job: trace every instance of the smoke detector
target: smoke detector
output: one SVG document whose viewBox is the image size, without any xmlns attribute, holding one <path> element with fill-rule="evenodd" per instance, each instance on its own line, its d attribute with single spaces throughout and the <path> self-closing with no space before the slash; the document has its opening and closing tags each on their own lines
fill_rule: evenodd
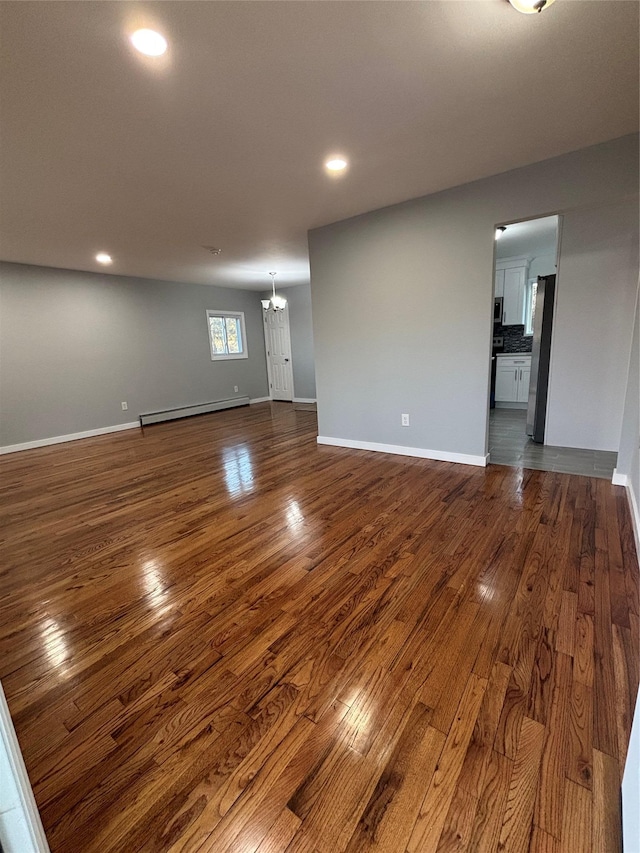
<svg viewBox="0 0 640 853">
<path fill-rule="evenodd" d="M 222 251 L 221 248 L 216 247 L 212 246 L 203 246 L 204 250 L 205 249 L 213 255 L 216 256 L 220 255 Z"/>
</svg>

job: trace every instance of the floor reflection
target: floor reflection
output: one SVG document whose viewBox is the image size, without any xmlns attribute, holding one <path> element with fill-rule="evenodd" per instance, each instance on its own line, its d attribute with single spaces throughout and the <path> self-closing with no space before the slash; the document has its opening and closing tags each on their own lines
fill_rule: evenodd
<svg viewBox="0 0 640 853">
<path fill-rule="evenodd" d="M 48 617 L 44 621 L 40 630 L 45 652 L 50 664 L 63 674 L 67 675 L 68 671 L 67 663 L 70 656 L 70 651 L 65 638 L 63 630 L 55 619 Z"/>
<path fill-rule="evenodd" d="M 152 608 L 156 609 L 162 607 L 167 603 L 168 591 L 164 577 L 160 566 L 156 560 L 151 559 L 144 562 L 142 569 L 142 582 L 144 594 Z"/>
<path fill-rule="evenodd" d="M 230 496 L 234 497 L 254 490 L 254 478 L 251 451 L 245 443 L 235 447 L 223 449 L 222 458 L 226 486 Z"/>
<path fill-rule="evenodd" d="M 288 526 L 291 532 L 300 532 L 300 531 L 304 524 L 304 517 L 297 501 L 295 500 L 290 500 L 287 505 L 286 514 L 286 518 Z"/>
</svg>

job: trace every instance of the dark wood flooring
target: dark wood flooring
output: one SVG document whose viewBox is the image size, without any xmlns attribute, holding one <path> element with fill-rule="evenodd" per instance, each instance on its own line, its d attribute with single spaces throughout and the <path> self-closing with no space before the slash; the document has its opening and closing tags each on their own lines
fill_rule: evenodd
<svg viewBox="0 0 640 853">
<path fill-rule="evenodd" d="M 496 466 L 484 469 L 316 445 L 316 414 L 283 404 L 263 405 L 6 456 L 1 459 L 0 672 L 52 850 L 73 853 L 340 851 L 611 851 L 620 850 L 619 791 L 639 673 L 639 576 L 624 490 L 599 479 Z"/>
</svg>

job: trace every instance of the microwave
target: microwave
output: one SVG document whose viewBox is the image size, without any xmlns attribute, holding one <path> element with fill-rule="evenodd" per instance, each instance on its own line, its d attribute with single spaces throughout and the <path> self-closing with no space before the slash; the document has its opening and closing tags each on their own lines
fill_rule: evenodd
<svg viewBox="0 0 640 853">
<path fill-rule="evenodd" d="M 494 324 L 501 324 L 503 315 L 503 297 L 496 297 L 494 300 L 494 311 L 493 320 Z"/>
</svg>

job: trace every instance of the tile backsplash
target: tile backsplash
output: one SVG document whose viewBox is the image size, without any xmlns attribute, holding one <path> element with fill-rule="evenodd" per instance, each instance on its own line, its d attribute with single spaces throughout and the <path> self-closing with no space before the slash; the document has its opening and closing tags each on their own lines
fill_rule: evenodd
<svg viewBox="0 0 640 853">
<path fill-rule="evenodd" d="M 524 336 L 524 325 L 516 325 L 502 326 L 497 324 L 494 328 L 494 336 L 503 336 L 504 342 L 503 351 L 507 353 L 532 352 L 532 336 Z"/>
</svg>

